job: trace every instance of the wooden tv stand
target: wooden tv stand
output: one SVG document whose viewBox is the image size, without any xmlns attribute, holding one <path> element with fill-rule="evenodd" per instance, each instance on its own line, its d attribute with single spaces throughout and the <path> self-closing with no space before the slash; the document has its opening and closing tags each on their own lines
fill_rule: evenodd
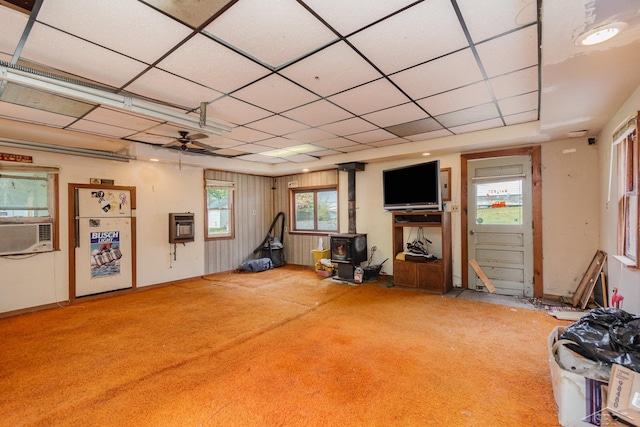
<svg viewBox="0 0 640 427">
<path fill-rule="evenodd" d="M 435 293 L 443 294 L 449 292 L 452 288 L 452 264 L 451 221 L 449 212 L 431 211 L 393 212 L 393 228 L 392 232 L 394 260 L 393 267 L 393 285 L 420 288 Z M 406 250 L 406 243 L 404 239 L 404 231 L 406 227 L 415 228 L 439 227 L 441 231 L 442 253 L 441 258 L 435 261 L 419 262 L 395 259 L 396 255 Z"/>
</svg>

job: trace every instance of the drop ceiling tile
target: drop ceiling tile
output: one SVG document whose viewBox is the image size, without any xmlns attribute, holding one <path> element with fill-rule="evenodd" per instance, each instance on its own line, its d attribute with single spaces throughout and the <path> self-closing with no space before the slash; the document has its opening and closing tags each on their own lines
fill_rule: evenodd
<svg viewBox="0 0 640 427">
<path fill-rule="evenodd" d="M 526 28 L 492 40 L 482 43 L 476 46 L 481 62 L 489 78 L 526 68 L 536 65 L 538 61 L 538 35 L 536 26 L 531 26 Z"/>
<path fill-rule="evenodd" d="M 503 75 L 490 79 L 490 84 L 497 99 L 501 99 L 538 90 L 538 67 L 534 66 L 526 69 Z"/>
<path fill-rule="evenodd" d="M 335 137 L 335 136 L 322 130 L 313 128 L 300 131 L 287 135 L 287 138 L 295 140 L 300 142 L 307 143 L 316 143 L 323 140 L 327 139 L 331 139 Z"/>
<path fill-rule="evenodd" d="M 372 81 L 381 77 L 380 73 L 376 70 L 344 42 L 339 42 L 285 68 L 279 73 L 318 94 L 325 97 L 356 86 Z"/>
<path fill-rule="evenodd" d="M 246 153 L 247 152 L 238 150 L 232 149 L 223 149 L 219 150 L 216 150 L 215 153 L 224 156 L 234 157 L 246 154 Z"/>
<path fill-rule="evenodd" d="M 498 102 L 502 115 L 510 115 L 538 109 L 538 91 L 530 93 L 501 100 Z"/>
<path fill-rule="evenodd" d="M 87 120 L 79 120 L 67 128 L 84 132 L 116 138 L 123 138 L 136 133 L 130 129 L 126 129 L 101 123 L 99 123 Z"/>
<path fill-rule="evenodd" d="M 428 116 L 425 112 L 413 103 L 408 103 L 364 115 L 363 114 L 362 118 L 381 127 L 386 127 L 399 124 L 427 118 Z"/>
<path fill-rule="evenodd" d="M 9 57 L 14 54 L 22 35 L 28 21 L 28 16 L 22 13 L 6 7 L 0 7 L 0 28 L 2 28 L 2 37 L 0 37 L 0 52 L 7 53 L 5 54 Z"/>
<path fill-rule="evenodd" d="M 112 0 L 108 1 L 92 0 L 57 0 L 55 1 L 44 1 L 37 17 L 38 21 L 59 29 L 149 64 L 153 63 L 192 32 L 189 28 L 181 24 L 141 2 L 126 0 Z"/>
<path fill-rule="evenodd" d="M 493 102 L 441 115 L 435 117 L 443 126 L 449 128 L 487 120 L 500 117 L 500 115 L 494 103 Z"/>
<path fill-rule="evenodd" d="M 292 140 L 287 138 L 277 137 L 278 138 L 273 138 L 260 141 L 260 145 L 263 145 L 268 147 L 277 148 L 284 148 L 299 145 L 299 141 Z"/>
<path fill-rule="evenodd" d="M 269 134 L 281 136 L 308 128 L 308 126 L 304 124 L 279 115 L 272 115 L 272 116 L 253 122 L 247 125 L 247 127 L 269 133 Z"/>
<path fill-rule="evenodd" d="M 273 74 L 253 84 L 234 93 L 234 97 L 238 98 L 257 106 L 278 113 L 317 100 L 317 96 L 276 74 Z"/>
<path fill-rule="evenodd" d="M 38 63 L 45 64 L 56 69 L 116 87 L 120 87 L 144 70 L 146 65 L 140 62 L 51 28 L 39 23 L 35 23 L 22 53 L 22 58 Z"/>
<path fill-rule="evenodd" d="M 164 145 L 176 139 L 168 136 L 152 134 L 150 133 L 140 132 L 127 137 L 128 140 L 137 141 L 158 145 Z"/>
<path fill-rule="evenodd" d="M 328 132 L 338 135 L 348 135 L 362 132 L 375 129 L 376 126 L 362 119 L 357 117 L 352 118 L 348 119 L 337 122 L 332 123 L 321 126 L 319 128 Z"/>
<path fill-rule="evenodd" d="M 59 128 L 67 126 L 77 119 L 64 115 L 27 107 L 6 102 L 0 102 L 0 117 L 21 121 L 51 126 Z"/>
<path fill-rule="evenodd" d="M 460 134 L 467 133 L 489 129 L 501 127 L 504 125 L 500 119 L 492 119 L 488 120 L 464 125 L 460 126 L 452 127 L 449 129 L 456 134 Z"/>
<path fill-rule="evenodd" d="M 284 115 L 290 118 L 307 124 L 311 126 L 318 126 L 354 117 L 353 115 L 341 108 L 325 100 L 320 100 L 285 112 Z"/>
<path fill-rule="evenodd" d="M 273 137 L 273 135 L 244 127 L 240 126 L 232 129 L 232 131 L 225 134 L 228 137 L 232 139 L 244 142 L 255 142 Z"/>
<path fill-rule="evenodd" d="M 410 4 L 415 2 L 415 0 L 368 0 L 365 8 L 361 2 L 354 0 L 305 0 L 305 3 L 309 6 L 329 24 L 341 34 L 345 36 L 393 13 Z"/>
<path fill-rule="evenodd" d="M 269 70 L 238 54 L 226 47 L 202 35 L 198 34 L 182 45 L 156 66 L 160 68 L 221 92 L 229 93 L 268 74 Z"/>
<path fill-rule="evenodd" d="M 313 152 L 314 156 L 321 157 L 325 157 L 340 154 L 340 152 L 335 150 L 322 150 L 320 151 Z"/>
<path fill-rule="evenodd" d="M 487 39 L 512 30 L 522 26 L 536 22 L 537 18 L 537 3 L 533 1 L 495 0 L 485 0 L 481 1 L 473 0 L 456 0 L 473 41 L 477 43 Z"/>
<path fill-rule="evenodd" d="M 374 142 L 367 144 L 373 147 L 379 147 L 377 148 L 402 144 L 403 143 L 407 143 L 408 141 L 402 138 L 393 138 L 391 139 Z"/>
<path fill-rule="evenodd" d="M 254 106 L 229 96 L 225 96 L 209 104 L 207 108 L 207 116 L 214 120 L 219 119 L 239 125 L 243 125 L 273 115 L 271 112 Z"/>
<path fill-rule="evenodd" d="M 126 87 L 126 90 L 158 101 L 180 106 L 186 109 L 193 109 L 198 108 L 201 102 L 208 102 L 219 97 L 223 94 L 211 89 L 156 68 L 154 68 L 144 73 L 131 84 Z"/>
<path fill-rule="evenodd" d="M 318 157 L 312 155 L 304 154 L 297 154 L 285 157 L 286 160 L 291 162 L 300 163 L 309 162 L 318 160 Z"/>
<path fill-rule="evenodd" d="M 422 119 L 397 125 L 391 126 L 384 128 L 389 132 L 397 136 L 404 137 L 412 135 L 420 134 L 428 132 L 442 128 L 442 127 L 437 121 L 432 118 L 426 118 Z"/>
<path fill-rule="evenodd" d="M 262 163 L 268 163 L 272 164 L 283 163 L 287 162 L 287 160 L 281 158 L 273 157 L 266 156 L 258 154 L 249 154 L 245 155 L 236 157 L 238 159 L 248 161 L 252 161 Z"/>
<path fill-rule="evenodd" d="M 368 143 L 390 139 L 395 137 L 396 135 L 381 129 L 370 131 L 352 135 L 348 138 L 352 140 L 362 144 Z"/>
<path fill-rule="evenodd" d="M 253 153 L 253 154 L 270 151 L 274 148 L 271 147 L 263 146 L 258 144 L 244 144 L 233 147 L 234 150 L 244 151 L 248 153 Z"/>
<path fill-rule="evenodd" d="M 76 118 L 81 117 L 93 109 L 96 105 L 75 100 L 53 94 L 28 87 L 19 85 L 12 83 L 8 83 L 5 88 L 2 94 L 1 100 L 14 104 L 36 109 L 64 115 Z"/>
<path fill-rule="evenodd" d="M 483 76 L 470 49 L 466 49 L 443 57 L 419 66 L 393 75 L 391 79 L 412 98 L 417 99 L 423 98 L 481 81 Z"/>
<path fill-rule="evenodd" d="M 393 73 L 462 48 L 468 44 L 450 0 L 430 0 L 416 5 L 352 36 L 348 40 L 361 52 L 386 74 Z"/>
<path fill-rule="evenodd" d="M 526 112 L 510 115 L 504 117 L 505 122 L 507 125 L 511 125 L 530 122 L 538 120 L 538 110 L 534 110 Z"/>
<path fill-rule="evenodd" d="M 327 98 L 334 103 L 357 115 L 361 115 L 378 110 L 405 103 L 408 101 L 407 97 L 398 90 L 395 86 L 385 79 L 378 80 Z"/>
<path fill-rule="evenodd" d="M 492 101 L 492 96 L 485 82 L 481 81 L 473 84 L 418 100 L 417 103 L 423 107 L 430 115 L 438 115 L 471 107 L 472 106 L 486 103 Z"/>
<path fill-rule="evenodd" d="M 421 141 L 438 138 L 443 137 L 451 136 L 453 133 L 446 129 L 437 130 L 420 134 L 407 136 L 405 138 L 412 141 Z"/>
<path fill-rule="evenodd" d="M 342 147 L 349 146 L 356 144 L 356 142 L 350 140 L 345 138 L 333 138 L 331 139 L 326 139 L 315 142 L 314 145 L 326 148 L 335 149 L 341 149 Z"/>
<path fill-rule="evenodd" d="M 273 67 L 279 66 L 305 54 L 336 39 L 336 35 L 331 31 L 297 2 L 293 0 L 271 0 L 267 2 L 260 0 L 243 0 L 236 3 L 205 28 L 205 31 L 227 42 L 231 45 Z"/>
<path fill-rule="evenodd" d="M 150 4 L 183 22 L 187 23 L 190 27 L 196 28 L 200 26 L 211 17 L 222 9 L 230 0 L 209 0 L 205 1 L 199 0 L 180 0 L 180 2 L 163 0 L 145 0 L 146 3 Z"/>
<path fill-rule="evenodd" d="M 208 145 L 213 147 L 222 148 L 230 148 L 239 145 L 239 142 L 228 138 L 223 136 L 216 135 L 212 135 L 207 138 L 198 141 L 204 141 Z"/>
<path fill-rule="evenodd" d="M 133 114 L 120 112 L 109 108 L 99 107 L 87 114 L 84 119 L 91 121 L 115 126 L 126 129 L 140 131 L 151 128 L 161 123 L 160 121 L 152 120 Z"/>
<path fill-rule="evenodd" d="M 366 150 L 371 148 L 370 146 L 363 144 L 357 144 L 353 145 L 340 148 L 339 151 L 340 151 L 344 153 L 348 153 L 353 152 Z"/>
</svg>

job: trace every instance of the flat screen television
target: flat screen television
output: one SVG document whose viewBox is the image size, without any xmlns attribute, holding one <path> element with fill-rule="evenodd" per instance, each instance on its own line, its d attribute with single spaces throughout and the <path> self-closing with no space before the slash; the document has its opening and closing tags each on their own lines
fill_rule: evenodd
<svg viewBox="0 0 640 427">
<path fill-rule="evenodd" d="M 389 211 L 402 210 L 431 210 L 438 211 L 442 210 L 442 202 L 440 182 L 440 164 L 439 160 L 432 161 L 383 171 L 383 197 L 384 209 Z"/>
</svg>

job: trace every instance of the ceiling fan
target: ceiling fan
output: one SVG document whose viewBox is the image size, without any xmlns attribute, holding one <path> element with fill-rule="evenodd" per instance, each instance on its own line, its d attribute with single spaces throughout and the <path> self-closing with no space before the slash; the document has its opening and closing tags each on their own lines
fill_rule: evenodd
<svg viewBox="0 0 640 427">
<path fill-rule="evenodd" d="M 179 131 L 180 137 L 173 141 L 169 143 L 162 145 L 162 147 L 167 148 L 173 147 L 176 142 L 181 144 L 179 148 L 182 151 L 188 151 L 188 144 L 191 144 L 200 148 L 207 150 L 213 150 L 213 147 L 204 144 L 197 141 L 199 139 L 207 138 L 208 135 L 201 133 L 190 135 L 188 131 Z"/>
</svg>

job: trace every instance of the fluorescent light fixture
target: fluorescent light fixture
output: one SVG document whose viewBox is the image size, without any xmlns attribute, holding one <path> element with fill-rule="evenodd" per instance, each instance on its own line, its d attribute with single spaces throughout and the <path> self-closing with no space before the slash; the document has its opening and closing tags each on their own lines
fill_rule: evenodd
<svg viewBox="0 0 640 427">
<path fill-rule="evenodd" d="M 223 131 L 232 131 L 230 126 L 198 118 L 155 104 L 134 98 L 130 96 L 120 95 L 74 82 L 59 79 L 25 67 L 10 64 L 4 61 L 0 61 L 0 80 L 4 80 L 84 101 L 114 108 L 127 112 L 131 112 L 179 125 L 191 129 L 206 132 L 221 136 Z"/>
<path fill-rule="evenodd" d="M 136 160 L 136 157 L 123 154 L 94 150 L 80 148 L 61 146 L 56 146 L 48 144 L 30 141 L 26 141 L 11 139 L 0 138 L 0 146 L 12 147 L 17 148 L 26 149 L 72 155 L 125 162 L 129 162 L 131 160 Z"/>
<path fill-rule="evenodd" d="M 614 37 L 627 27 L 627 24 L 623 22 L 615 22 L 613 23 L 607 24 L 594 28 L 583 33 L 575 39 L 575 44 L 579 46 L 590 46 L 606 42 Z"/>
<path fill-rule="evenodd" d="M 577 138 L 586 136 L 587 132 L 587 130 L 580 130 L 578 131 L 571 131 L 567 133 L 567 136 L 570 138 Z"/>
<path fill-rule="evenodd" d="M 318 147 L 310 144 L 300 144 L 302 145 L 293 146 L 280 149 L 276 149 L 263 152 L 259 153 L 259 154 L 272 157 L 285 157 L 294 155 L 307 153 L 320 150 Z"/>
</svg>

